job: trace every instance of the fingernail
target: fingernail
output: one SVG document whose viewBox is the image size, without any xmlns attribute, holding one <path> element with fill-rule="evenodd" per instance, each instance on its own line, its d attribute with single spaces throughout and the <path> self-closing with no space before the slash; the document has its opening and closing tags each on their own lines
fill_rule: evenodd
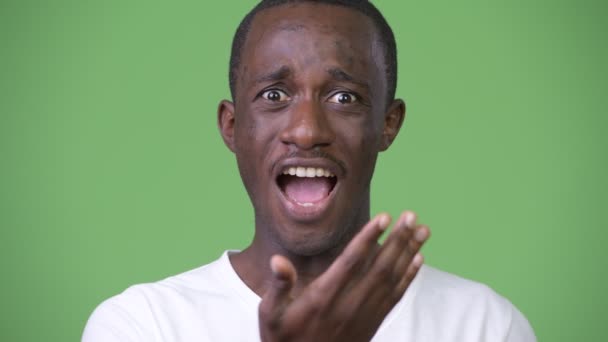
<svg viewBox="0 0 608 342">
<path fill-rule="evenodd" d="M 424 260 L 424 259 L 422 255 L 418 253 L 418 255 L 417 253 L 412 261 L 412 262 L 415 266 L 419 267 L 423 264 Z"/>
<path fill-rule="evenodd" d="M 279 272 L 276 259 L 275 260 L 275 256 L 273 256 L 270 261 L 270 267 L 273 274 L 273 275 L 277 276 L 279 273 Z"/>
<path fill-rule="evenodd" d="M 415 233 L 414 238 L 419 242 L 424 242 L 428 236 L 428 232 L 427 229 L 421 228 L 419 228 Z"/>
<path fill-rule="evenodd" d="M 389 215 L 385 214 L 381 214 L 378 219 L 378 227 L 380 230 L 384 230 L 389 226 L 390 222 L 391 219 Z"/>
<path fill-rule="evenodd" d="M 407 212 L 406 214 L 405 221 L 406 225 L 413 228 L 415 224 L 416 220 L 416 215 L 412 212 Z"/>
</svg>

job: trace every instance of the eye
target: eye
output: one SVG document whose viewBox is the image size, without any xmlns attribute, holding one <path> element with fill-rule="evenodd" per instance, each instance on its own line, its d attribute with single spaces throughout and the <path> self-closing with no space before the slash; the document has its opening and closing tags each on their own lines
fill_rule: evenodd
<svg viewBox="0 0 608 342">
<path fill-rule="evenodd" d="M 265 91 L 261 94 L 262 98 L 263 98 L 272 102 L 281 102 L 289 100 L 289 96 L 284 92 L 280 90 L 274 89 Z"/>
<path fill-rule="evenodd" d="M 357 101 L 357 97 L 355 94 L 347 92 L 338 92 L 329 98 L 328 102 L 343 104 L 351 104 Z"/>
</svg>

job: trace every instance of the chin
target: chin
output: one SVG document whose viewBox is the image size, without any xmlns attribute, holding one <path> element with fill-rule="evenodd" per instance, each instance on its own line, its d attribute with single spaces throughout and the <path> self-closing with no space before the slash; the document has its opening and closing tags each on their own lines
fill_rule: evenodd
<svg viewBox="0 0 608 342">
<path fill-rule="evenodd" d="M 313 241 L 309 240 L 298 242 L 284 242 L 284 248 L 291 254 L 308 257 L 313 256 L 324 254 L 335 249 L 336 245 L 330 241 L 324 240 Z"/>
<path fill-rule="evenodd" d="M 319 231 L 318 229 L 306 230 L 299 227 L 292 227 L 290 232 L 280 232 L 277 237 L 279 245 L 285 250 L 291 254 L 308 257 L 330 253 L 340 250 L 348 243 L 352 234 L 347 233 L 352 229 L 334 229 L 330 231 Z"/>
</svg>

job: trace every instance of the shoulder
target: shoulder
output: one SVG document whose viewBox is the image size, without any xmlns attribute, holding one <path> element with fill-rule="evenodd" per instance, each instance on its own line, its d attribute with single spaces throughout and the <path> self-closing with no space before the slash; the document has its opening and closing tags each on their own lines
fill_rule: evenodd
<svg viewBox="0 0 608 342">
<path fill-rule="evenodd" d="M 486 285 L 481 283 L 458 276 L 424 264 L 417 277 L 419 291 L 418 295 L 430 299 L 465 302 L 470 304 L 479 303 L 487 303 L 499 306 L 507 306 L 508 301 Z"/>
<path fill-rule="evenodd" d="M 221 257 L 220 259 L 201 267 L 155 282 L 135 285 L 101 303 L 92 313 L 86 325 L 82 340 L 87 342 L 106 341 L 155 341 L 160 334 L 158 321 L 161 316 L 178 316 L 192 308 L 196 301 L 206 298 L 222 297 L 223 288 L 222 273 L 223 263 Z"/>
<path fill-rule="evenodd" d="M 225 274 L 228 260 L 221 256 L 221 258 L 208 264 L 164 279 L 156 282 L 133 285 L 121 293 L 107 300 L 104 304 L 125 307 L 131 309 L 135 307 L 143 309 L 151 307 L 163 302 L 174 301 L 180 302 L 180 299 L 188 299 L 193 296 L 200 297 L 205 294 L 209 296 L 220 295 L 226 291 L 225 284 Z"/>
<path fill-rule="evenodd" d="M 418 311 L 423 311 L 427 308 L 433 308 L 434 314 L 442 316 L 453 316 L 490 319 L 499 324 L 508 324 L 513 307 L 509 301 L 484 284 L 477 282 L 425 265 L 420 270 L 416 280 L 416 292 L 412 302 Z"/>
<path fill-rule="evenodd" d="M 414 294 L 411 299 L 411 305 L 413 310 L 427 319 L 439 325 L 458 327 L 461 333 L 469 336 L 468 334 L 484 336 L 481 340 L 504 341 L 535 341 L 534 333 L 527 320 L 511 302 L 486 285 L 425 265 L 420 271 L 417 277 Z"/>
</svg>

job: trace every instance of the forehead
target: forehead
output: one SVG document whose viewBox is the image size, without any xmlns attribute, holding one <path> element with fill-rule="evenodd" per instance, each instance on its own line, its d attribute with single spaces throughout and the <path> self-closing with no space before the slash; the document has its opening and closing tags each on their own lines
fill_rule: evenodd
<svg viewBox="0 0 608 342">
<path fill-rule="evenodd" d="M 251 25 L 250 34 L 259 33 L 265 31 L 278 29 L 296 31 L 302 29 L 307 29 L 318 28 L 322 32 L 329 34 L 338 34 L 345 30 L 357 34 L 373 32 L 374 26 L 371 19 L 353 8 L 337 5 L 318 3 L 302 2 L 294 4 L 286 4 L 273 7 L 260 11 L 255 17 Z"/>
<path fill-rule="evenodd" d="M 378 39 L 376 30 L 372 20 L 365 15 L 351 8 L 327 4 L 299 3 L 300 4 L 282 5 L 263 10 L 257 14 L 253 20 L 245 43 L 241 52 L 241 76 L 245 76 L 257 69 L 271 68 L 279 64 L 299 64 L 295 67 L 305 64 L 337 64 L 341 67 L 349 68 L 353 72 L 368 72 L 376 66 L 382 66 L 383 51 Z"/>
</svg>

